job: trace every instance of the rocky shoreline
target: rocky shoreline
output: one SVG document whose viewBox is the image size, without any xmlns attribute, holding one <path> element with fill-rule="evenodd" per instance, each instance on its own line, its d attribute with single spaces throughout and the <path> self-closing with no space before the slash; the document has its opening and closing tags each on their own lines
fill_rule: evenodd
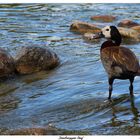
<svg viewBox="0 0 140 140">
<path fill-rule="evenodd" d="M 30 46 L 28 47 L 22 47 L 17 54 L 15 58 L 14 58 L 5 50 L 1 48 L 0 49 L 0 78 L 4 78 L 3 79 L 15 74 L 29 74 L 37 72 L 46 70 L 50 70 L 58 66 L 60 62 L 60 60 L 56 53 L 48 49 L 39 47 L 38 46 L 34 46 L 30 47 Z"/>
<path fill-rule="evenodd" d="M 49 70 L 54 68 L 58 66 L 60 62 L 60 60 L 56 53 L 48 49 L 43 48 L 38 46 L 34 46 L 30 47 L 22 47 L 20 51 L 17 54 L 15 58 L 14 58 L 6 51 L 1 48 L 0 49 L 0 78 L 7 77 L 10 75 L 18 73 L 19 74 L 29 74 L 37 72 L 44 70 Z M 88 41 L 100 41 L 96 39 L 93 39 L 93 35 L 101 31 L 101 24 L 103 27 L 103 23 L 109 23 L 113 22 L 117 20 L 117 17 L 110 15 L 95 15 L 97 16 L 92 16 L 89 18 L 93 21 L 99 21 L 99 26 L 96 22 L 95 24 L 81 21 L 77 21 L 73 22 L 70 26 L 70 31 L 76 33 L 83 35 L 83 39 L 85 39 Z M 131 39 L 135 41 L 135 42 L 139 42 L 140 40 L 140 24 L 137 23 L 133 21 L 127 19 L 119 22 L 117 26 L 121 34 L 124 39 Z"/>
<path fill-rule="evenodd" d="M 75 33 L 78 33 L 82 35 L 83 35 L 84 39 L 91 40 L 89 41 L 93 40 L 92 36 L 96 33 L 100 31 L 101 29 L 101 24 L 103 27 L 103 23 L 109 22 L 112 23 L 111 22 L 116 20 L 118 18 L 110 15 L 99 15 L 97 16 L 91 16 L 91 18 L 93 21 L 97 21 L 99 22 L 99 26 L 97 23 L 89 23 L 81 21 L 75 21 L 71 24 L 70 28 L 70 32 L 71 31 Z M 119 31 L 123 37 L 124 38 L 132 39 L 133 40 L 137 42 L 139 42 L 140 40 L 140 24 L 137 23 L 133 21 L 126 19 L 127 20 L 123 20 L 119 22 L 117 26 L 118 26 Z M 113 26 L 114 24 L 114 23 L 112 24 Z"/>
</svg>

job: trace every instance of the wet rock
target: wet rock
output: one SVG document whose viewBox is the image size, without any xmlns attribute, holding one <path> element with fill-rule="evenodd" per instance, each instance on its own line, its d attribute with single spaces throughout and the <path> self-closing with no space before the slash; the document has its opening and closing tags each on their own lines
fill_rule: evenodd
<svg viewBox="0 0 140 140">
<path fill-rule="evenodd" d="M 84 22 L 78 21 L 77 21 L 73 23 L 72 24 L 70 27 L 70 31 L 71 31 L 83 34 L 88 32 L 91 33 L 96 33 L 100 31 L 100 27 L 99 29 L 96 25 Z"/>
<path fill-rule="evenodd" d="M 118 27 L 118 29 L 119 31 L 122 36 L 122 37 L 129 38 L 133 39 L 137 41 L 140 41 L 140 35 L 137 31 L 130 28 L 128 28 Z"/>
<path fill-rule="evenodd" d="M 117 25 L 120 27 L 124 27 L 128 28 L 136 26 L 140 25 L 139 24 L 133 21 L 129 20 L 123 20 Z"/>
<path fill-rule="evenodd" d="M 83 36 L 83 38 L 87 41 L 99 41 L 99 39 L 93 39 L 93 36 L 96 34 L 90 33 L 85 33 Z"/>
<path fill-rule="evenodd" d="M 130 29 L 136 30 L 139 34 L 140 32 L 140 24 L 139 26 L 135 26 Z"/>
<path fill-rule="evenodd" d="M 54 52 L 44 48 L 38 47 L 34 46 L 36 47 L 23 47 L 17 55 L 15 59 L 16 67 L 17 72 L 21 74 L 29 74 L 40 71 L 45 70 L 49 70 L 56 67 L 57 65 L 58 67 L 59 61 L 60 63 L 58 56 Z"/>
<path fill-rule="evenodd" d="M 92 20 L 100 21 L 105 22 L 111 22 L 117 19 L 115 18 L 117 17 L 110 15 L 95 15 L 97 16 L 92 16 L 91 19 Z"/>
<path fill-rule="evenodd" d="M 83 36 L 85 39 L 92 40 L 93 38 L 93 33 L 85 33 Z"/>
<path fill-rule="evenodd" d="M 0 78 L 9 76 L 10 75 L 14 73 L 15 71 L 15 65 L 14 60 L 10 54 L 6 51 L 4 49 L 0 48 Z"/>
</svg>

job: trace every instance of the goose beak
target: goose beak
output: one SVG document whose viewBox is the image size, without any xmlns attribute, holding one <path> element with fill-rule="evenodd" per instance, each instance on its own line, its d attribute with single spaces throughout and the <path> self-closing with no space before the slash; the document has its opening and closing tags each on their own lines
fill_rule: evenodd
<svg viewBox="0 0 140 140">
<path fill-rule="evenodd" d="M 93 39 L 97 39 L 105 37 L 104 36 L 102 32 L 98 32 L 100 33 L 97 33 L 93 35 Z"/>
</svg>

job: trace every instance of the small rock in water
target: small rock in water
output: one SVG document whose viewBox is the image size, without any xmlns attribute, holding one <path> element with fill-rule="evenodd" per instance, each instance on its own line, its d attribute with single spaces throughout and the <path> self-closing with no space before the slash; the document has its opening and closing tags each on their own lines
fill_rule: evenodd
<svg viewBox="0 0 140 140">
<path fill-rule="evenodd" d="M 60 61 L 59 60 L 58 56 L 54 52 L 44 48 L 38 47 L 34 46 L 36 47 L 24 47 L 20 50 L 15 59 L 16 67 L 17 72 L 21 74 L 29 74 L 43 70 L 49 70 L 56 67 L 57 66 L 58 66 Z"/>
<path fill-rule="evenodd" d="M 72 24 L 70 27 L 70 31 L 71 31 L 83 34 L 88 32 L 92 33 L 96 33 L 100 31 L 100 27 L 99 29 L 96 25 L 85 22 L 77 21 L 73 23 Z"/>
<path fill-rule="evenodd" d="M 0 79 L 2 77 L 6 77 L 12 74 L 14 74 L 15 70 L 15 65 L 14 60 L 10 54 L 6 51 L 4 49 L 0 48 Z"/>
<path fill-rule="evenodd" d="M 99 41 L 99 39 L 95 39 L 93 38 L 95 34 L 91 33 L 85 33 L 83 36 L 83 38 L 87 40 L 88 41 Z"/>
<path fill-rule="evenodd" d="M 111 22 L 117 19 L 115 18 L 117 17 L 110 15 L 95 15 L 97 16 L 93 16 L 92 15 L 91 20 L 95 20 L 105 22 Z"/>
<path fill-rule="evenodd" d="M 62 40 L 60 39 L 62 38 L 55 36 L 51 36 L 53 37 L 47 37 L 47 40 L 50 41 L 54 42 Z"/>
<path fill-rule="evenodd" d="M 125 27 L 129 28 L 132 27 L 140 25 L 139 24 L 133 21 L 129 20 L 123 20 L 117 25 L 120 27 Z"/>
</svg>

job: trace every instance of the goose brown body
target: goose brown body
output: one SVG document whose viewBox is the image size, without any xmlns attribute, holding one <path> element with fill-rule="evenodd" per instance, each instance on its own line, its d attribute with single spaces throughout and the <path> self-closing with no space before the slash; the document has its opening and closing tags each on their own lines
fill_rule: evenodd
<svg viewBox="0 0 140 140">
<path fill-rule="evenodd" d="M 130 49 L 123 47 L 120 46 L 122 39 L 120 34 L 118 30 L 115 26 L 107 26 L 103 28 L 101 33 L 100 33 L 96 36 L 93 37 L 96 38 L 103 37 L 107 38 L 107 42 L 106 40 L 101 46 L 100 53 L 101 60 L 104 67 L 108 75 L 109 89 L 109 95 L 108 99 L 111 99 L 111 96 L 113 88 L 113 83 L 114 79 L 129 79 L 130 83 L 130 88 L 129 86 L 130 94 L 131 95 L 133 96 L 133 83 L 135 76 L 140 76 L 140 67 L 139 62 L 136 56 Z"/>
<path fill-rule="evenodd" d="M 139 62 L 137 58 L 133 52 L 127 48 L 114 45 L 116 44 L 110 44 L 112 46 L 105 46 L 105 44 L 102 45 L 100 53 L 102 63 L 105 69 L 108 74 L 109 78 L 124 79 L 130 79 L 132 77 L 137 75 L 139 70 Z M 109 44 L 110 43 L 106 42 L 107 43 Z"/>
</svg>

